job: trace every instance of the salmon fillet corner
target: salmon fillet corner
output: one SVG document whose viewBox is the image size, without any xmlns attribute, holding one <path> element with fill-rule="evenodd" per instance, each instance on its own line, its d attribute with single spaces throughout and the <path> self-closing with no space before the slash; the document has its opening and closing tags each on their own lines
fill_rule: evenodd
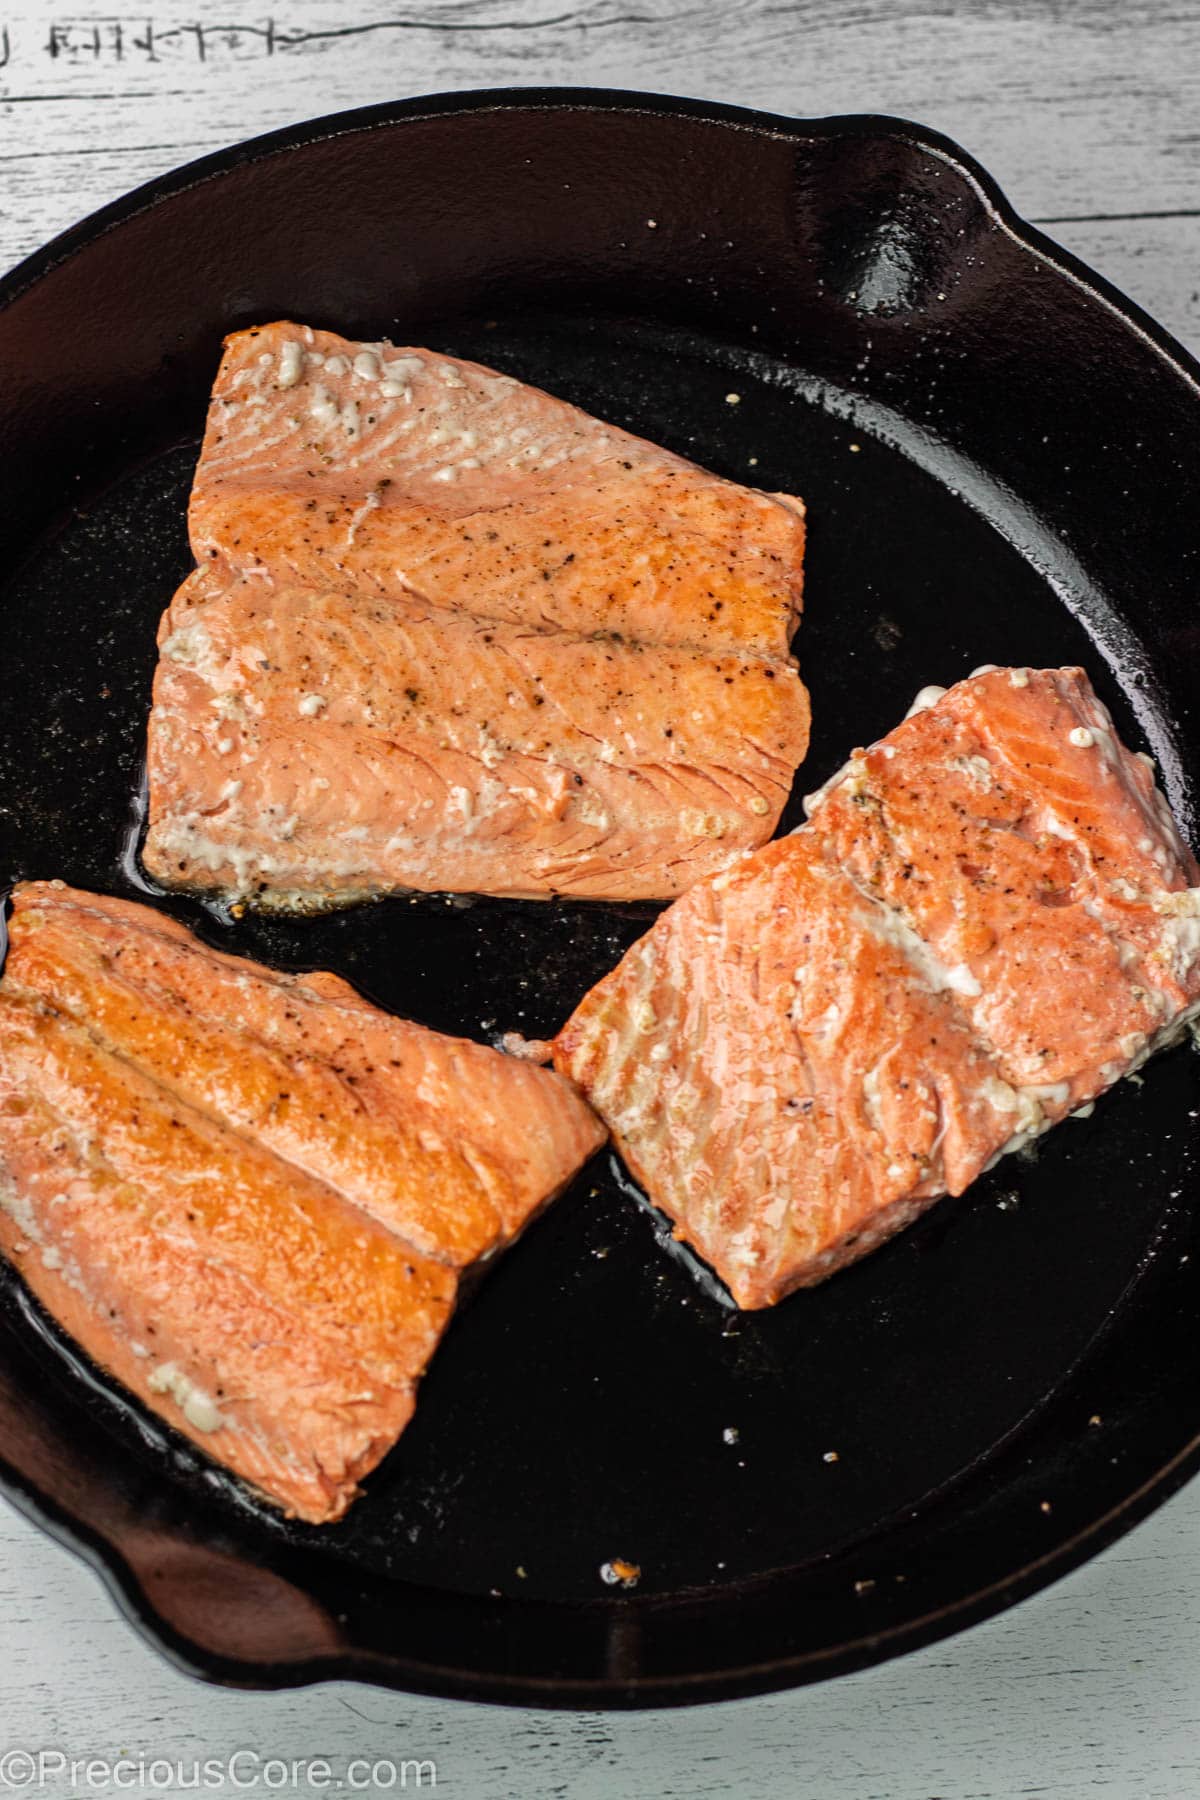
<svg viewBox="0 0 1200 1800">
<path fill-rule="evenodd" d="M 320 910 L 403 890 L 481 892 L 526 897 L 671 898 L 772 835 L 808 742 L 809 702 L 789 647 L 801 608 L 804 507 L 797 498 L 745 489 L 496 371 L 461 359 L 277 323 L 231 336 L 216 380 L 188 518 L 198 570 L 181 587 L 162 622 L 148 741 L 149 815 L 143 862 L 156 881 L 269 910 Z"/>
<path fill-rule="evenodd" d="M 16 888 L 0 997 L 0 1247 L 56 1322 L 135 1397 L 290 1515 L 318 1524 L 339 1517 L 412 1416 L 418 1381 L 450 1319 L 463 1273 L 507 1246 L 603 1141 L 603 1128 L 563 1078 L 469 1041 L 450 1038 L 380 1012 L 332 974 L 290 976 L 208 949 L 177 923 L 144 907 L 48 882 Z"/>
<path fill-rule="evenodd" d="M 1200 874 L 1142 757 L 1126 750 L 1082 670 L 984 669 L 947 691 L 927 690 L 920 710 L 851 762 L 810 802 L 810 822 L 679 899 L 582 1003 L 556 1039 L 555 1062 L 591 1099 L 638 1182 L 745 1308 L 766 1306 L 867 1253 L 946 1193 L 960 1194 L 982 1170 L 1090 1101 L 1182 1032 L 1200 1006 Z"/>
</svg>

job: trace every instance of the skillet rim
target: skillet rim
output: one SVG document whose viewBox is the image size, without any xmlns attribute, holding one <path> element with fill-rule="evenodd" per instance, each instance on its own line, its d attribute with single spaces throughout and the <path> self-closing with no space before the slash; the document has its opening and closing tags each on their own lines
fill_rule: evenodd
<svg viewBox="0 0 1200 1800">
<path fill-rule="evenodd" d="M 1044 1588 L 1104 1549 L 1172 1496 L 1200 1467 L 1200 1428 L 1163 1463 L 1097 1517 L 1007 1575 L 896 1625 L 844 1639 L 835 1645 L 704 1673 L 595 1678 L 471 1672 L 352 1648 L 274 1663 L 221 1654 L 186 1636 L 162 1615 L 120 1544 L 46 1493 L 0 1453 L 0 1490 L 21 1513 L 95 1571 L 127 1620 L 181 1672 L 231 1687 L 267 1692 L 339 1679 L 439 1697 L 580 1710 L 642 1708 L 697 1704 L 775 1691 L 852 1672 L 947 1637 Z M 231 171 L 317 143 L 413 121 L 491 112 L 577 112 L 689 119 L 751 134 L 795 140 L 846 137 L 898 141 L 951 166 L 974 190 L 989 216 L 1018 248 L 1079 289 L 1143 342 L 1200 399 L 1200 361 L 1135 301 L 1019 214 L 986 168 L 948 136 L 902 117 L 872 112 L 800 117 L 710 101 L 624 89 L 532 86 L 452 90 L 319 115 L 222 148 L 151 179 L 64 230 L 0 276 L 0 310 L 12 304 L 60 266 L 133 218 Z M 509 1596 L 503 1606 L 563 1615 L 608 1611 L 613 1602 L 532 1602 Z M 617 1602 L 648 1617 L 671 1610 L 677 1600 L 645 1596 Z M 738 1598 L 735 1590 L 719 1595 L 719 1604 Z"/>
</svg>

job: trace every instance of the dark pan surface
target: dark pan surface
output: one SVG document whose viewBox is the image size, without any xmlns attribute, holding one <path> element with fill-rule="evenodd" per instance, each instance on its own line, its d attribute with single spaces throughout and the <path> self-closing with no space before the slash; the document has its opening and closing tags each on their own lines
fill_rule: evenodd
<svg viewBox="0 0 1200 1800">
<path fill-rule="evenodd" d="M 0 881 L 47 875 L 145 898 L 130 847 L 158 615 L 189 564 L 183 513 L 221 331 L 271 315 L 435 346 L 500 366 L 733 477 L 805 495 L 812 525 L 800 662 L 813 696 L 814 737 L 800 792 L 897 720 L 922 684 L 954 681 L 981 662 L 1083 663 L 1130 741 L 1153 751 L 1194 841 L 1196 518 L 1187 498 L 1200 451 L 1200 405 L 1181 351 L 1015 227 L 984 178 L 946 145 L 894 120 L 795 123 L 626 96 L 513 95 L 419 103 L 321 124 L 217 158 L 102 216 L 10 278 L 0 315 L 0 471 L 7 494 L 0 672 Z M 787 1684 L 884 1656 L 1004 1603 L 1095 1548 L 1183 1477 L 1200 1419 L 1191 1250 L 1200 1062 L 1182 1048 L 984 1180 L 859 1266 L 765 1314 L 737 1315 L 603 1155 L 479 1288 L 437 1355 L 414 1423 L 343 1523 L 321 1531 L 284 1526 L 58 1347 L 13 1278 L 6 1278 L 0 1351 L 0 1450 L 13 1492 L 104 1566 L 153 1635 L 189 1665 L 228 1680 L 273 1684 L 337 1672 L 439 1691 L 563 1704 L 659 1703 Z M 549 1034 L 655 914 L 653 908 L 416 899 L 308 921 L 225 921 L 190 901 L 153 898 L 216 944 L 288 967 L 332 967 L 396 1012 L 484 1040 L 507 1028 Z M 641 1565 L 636 1593 L 613 1594 L 598 1571 L 613 1556 Z M 404 192 L 404 244 L 382 227 Z"/>
</svg>

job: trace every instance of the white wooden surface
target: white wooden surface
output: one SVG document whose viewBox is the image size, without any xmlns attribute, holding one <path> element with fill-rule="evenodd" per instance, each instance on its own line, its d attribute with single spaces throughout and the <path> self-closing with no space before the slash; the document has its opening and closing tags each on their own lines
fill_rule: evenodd
<svg viewBox="0 0 1200 1800">
<path fill-rule="evenodd" d="M 176 163 L 264 129 L 337 108 L 448 88 L 564 82 L 682 92 L 802 114 L 872 110 L 917 117 L 955 136 L 989 167 L 1016 203 L 1200 350 L 1200 7 L 1147 0 L 798 0 L 282 0 L 274 18 L 254 5 L 152 0 L 149 13 L 73 13 L 36 0 L 0 0 L 0 268 L 96 206 Z M 808 1800 L 1006 1800 L 1026 1794 L 1073 1800 L 1190 1800 L 1200 1789 L 1200 1485 L 1086 1568 L 1012 1613 L 907 1660 L 814 1690 L 674 1714 L 582 1717 L 449 1705 L 340 1684 L 273 1697 L 207 1689 L 167 1668 L 134 1636 L 94 1577 L 10 1511 L 0 1507 L 0 1783 L 6 1749 L 61 1749 L 66 1755 L 183 1760 L 250 1751 L 263 1758 L 433 1758 L 439 1789 L 459 1796 L 785 1796 Z M 42 1793 L 189 1792 L 177 1779 L 107 1788 L 80 1770 L 76 1782 L 56 1775 Z M 222 1790 L 306 1794 L 319 1788 L 263 1770 L 258 1786 Z"/>
</svg>

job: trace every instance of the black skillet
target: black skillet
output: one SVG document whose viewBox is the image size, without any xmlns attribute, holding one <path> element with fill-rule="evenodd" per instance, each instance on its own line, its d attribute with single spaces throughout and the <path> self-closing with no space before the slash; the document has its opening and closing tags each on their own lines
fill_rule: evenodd
<svg viewBox="0 0 1200 1800">
<path fill-rule="evenodd" d="M 433 98 L 343 115 L 256 140 L 153 183 L 62 237 L 0 283 L 0 567 L 0 880 L 35 875 L 136 894 L 128 837 L 160 610 L 187 566 L 184 501 L 222 332 L 278 316 L 465 353 L 519 374 L 722 472 L 809 500 L 808 609 L 798 644 L 816 723 L 801 790 L 898 719 L 917 688 L 989 662 L 1083 663 L 1133 744 L 1151 749 L 1193 842 L 1200 440 L 1197 368 L 1151 320 L 1016 218 L 985 174 L 945 139 L 886 117 L 803 122 L 633 94 L 523 91 Z M 861 1265 L 765 1314 L 739 1315 L 665 1247 L 662 1227 L 602 1157 L 482 1286 L 434 1361 L 415 1422 L 342 1525 L 321 1531 L 283 1526 L 63 1351 L 10 1277 L 0 1327 L 0 1457 L 10 1497 L 94 1563 L 147 1634 L 186 1667 L 228 1682 L 269 1687 L 340 1675 L 469 1698 L 577 1706 L 681 1703 L 800 1683 L 884 1658 L 1001 1608 L 1091 1554 L 1176 1488 L 1200 1461 L 1200 1265 L 1193 1197 L 1200 1062 L 1180 1048 L 1043 1142 L 1033 1160 L 1012 1159 Z M 290 967 L 331 966 L 386 1006 L 450 1031 L 549 1033 L 652 916 L 647 908 L 398 901 L 316 922 L 223 924 L 194 904 L 163 901 L 210 941 Z M 636 1590 L 607 1588 L 600 1567 L 618 1556 L 641 1566 Z"/>
</svg>

